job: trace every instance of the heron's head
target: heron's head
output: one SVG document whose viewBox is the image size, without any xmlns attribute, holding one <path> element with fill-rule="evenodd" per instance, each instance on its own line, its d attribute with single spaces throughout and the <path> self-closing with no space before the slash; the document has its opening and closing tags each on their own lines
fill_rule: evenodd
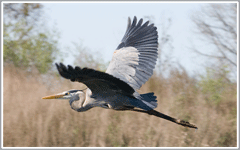
<svg viewBox="0 0 240 150">
<path fill-rule="evenodd" d="M 67 91 L 64 91 L 64 92 L 49 96 L 44 97 L 41 99 L 63 99 L 68 100 L 72 99 L 72 98 L 80 95 L 84 95 L 83 91 L 81 90 L 71 90 Z"/>
</svg>

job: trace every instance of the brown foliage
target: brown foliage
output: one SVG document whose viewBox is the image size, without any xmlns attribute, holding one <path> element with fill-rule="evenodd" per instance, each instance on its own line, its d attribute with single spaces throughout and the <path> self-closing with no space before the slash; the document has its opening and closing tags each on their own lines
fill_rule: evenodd
<svg viewBox="0 0 240 150">
<path fill-rule="evenodd" d="M 121 112 L 99 108 L 94 108 L 86 112 L 80 113 L 76 112 L 69 107 L 68 101 L 56 100 L 42 100 L 41 97 L 71 89 L 81 89 L 85 86 L 78 83 L 70 83 L 69 81 L 56 77 L 48 79 L 48 87 L 37 79 L 42 78 L 37 74 L 29 74 L 10 66 L 4 66 L 3 87 L 3 147 L 9 147 L 36 146 L 49 147 L 53 146 L 60 147 L 80 147 L 89 146 L 93 147 L 106 146 L 129 146 L 138 147 L 145 146 L 152 147 L 159 146 L 170 147 L 195 146 L 199 147 L 212 146 L 236 146 L 236 85 L 227 87 L 222 100 L 217 108 L 210 106 L 199 89 L 196 85 L 196 80 L 188 76 L 186 72 L 181 72 L 176 70 L 171 72 L 171 77 L 167 79 L 163 77 L 155 75 L 144 85 L 140 92 L 143 93 L 153 91 L 158 98 L 158 105 L 157 110 L 173 117 L 186 120 L 197 125 L 199 129 L 196 131 L 193 129 L 183 127 L 168 121 L 141 113 L 125 111 Z"/>
</svg>

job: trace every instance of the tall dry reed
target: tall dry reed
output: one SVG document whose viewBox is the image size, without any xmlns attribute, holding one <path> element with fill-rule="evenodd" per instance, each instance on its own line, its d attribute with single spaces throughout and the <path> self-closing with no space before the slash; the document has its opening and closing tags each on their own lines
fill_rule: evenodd
<svg viewBox="0 0 240 150">
<path fill-rule="evenodd" d="M 156 110 L 179 119 L 184 119 L 197 125 L 199 129 L 197 130 L 186 128 L 165 120 L 152 116 L 135 112 L 106 110 L 101 108 L 94 108 L 86 112 L 78 113 L 70 108 L 68 101 L 60 100 L 42 100 L 41 97 L 64 91 L 70 89 L 83 89 L 84 85 L 77 83 L 72 83 L 66 80 L 56 77 L 45 79 L 46 84 L 38 80 L 42 77 L 36 73 L 26 73 L 11 66 L 4 67 L 3 86 L 3 147 L 10 147 L 14 146 L 21 147 L 37 146 L 44 147 L 78 147 L 89 146 L 93 147 L 104 146 L 121 146 L 140 147 L 144 146 L 151 147 L 159 146 L 170 147 L 195 146 L 199 147 L 214 146 L 236 146 L 236 85 L 229 86 L 223 94 L 221 103 L 217 105 L 210 104 L 205 99 L 204 95 L 196 84 L 196 80 L 188 76 L 186 72 L 172 71 L 171 75 L 168 79 L 155 75 L 141 88 L 140 93 L 151 92 L 155 92 L 158 99 L 158 106 Z"/>
</svg>

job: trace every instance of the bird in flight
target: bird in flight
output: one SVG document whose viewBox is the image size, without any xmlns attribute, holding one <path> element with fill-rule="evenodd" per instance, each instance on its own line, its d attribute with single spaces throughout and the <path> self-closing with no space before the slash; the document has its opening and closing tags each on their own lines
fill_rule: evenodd
<svg viewBox="0 0 240 150">
<path fill-rule="evenodd" d="M 149 21 L 143 23 L 143 18 L 138 21 L 136 17 L 134 17 L 133 21 L 128 17 L 128 24 L 126 32 L 121 42 L 115 50 L 111 61 L 105 73 L 103 72 L 88 68 L 81 68 L 77 66 L 75 68 L 70 65 L 66 66 L 62 63 L 56 64 L 57 69 L 60 75 L 64 78 L 69 79 L 73 82 L 77 81 L 85 84 L 88 88 L 85 90 L 70 90 L 55 95 L 43 97 L 42 99 L 62 99 L 69 100 L 70 105 L 73 110 L 80 112 L 86 111 L 94 107 L 100 107 L 108 109 L 119 110 L 121 111 L 126 110 L 140 112 L 159 117 L 173 122 L 183 126 L 198 129 L 195 125 L 183 120 L 176 119 L 154 110 L 157 106 L 156 96 L 152 93 L 140 94 L 137 92 L 141 87 L 153 74 L 153 70 L 155 67 L 158 56 L 158 35 L 157 28 L 152 24 L 149 25 Z"/>
</svg>

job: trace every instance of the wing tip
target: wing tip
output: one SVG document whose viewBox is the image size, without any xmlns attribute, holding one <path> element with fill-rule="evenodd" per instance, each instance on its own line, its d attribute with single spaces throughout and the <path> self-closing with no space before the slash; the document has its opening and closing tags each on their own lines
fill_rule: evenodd
<svg viewBox="0 0 240 150">
<path fill-rule="evenodd" d="M 153 34 L 157 34 L 158 36 L 157 28 L 153 23 L 149 25 L 149 20 L 144 23 L 143 22 L 143 18 L 140 18 L 138 21 L 136 15 L 135 17 L 134 15 L 133 20 L 131 24 L 131 19 L 132 18 L 128 17 L 128 26 L 124 36 L 120 44 L 118 45 L 116 50 L 120 49 L 124 47 L 131 46 L 136 47 L 134 46 L 136 42 L 141 40 L 141 41 L 146 38 L 147 41 L 148 39 L 147 35 L 148 36 L 152 35 Z M 157 35 L 156 39 L 151 39 L 158 41 L 158 37 Z M 144 44 L 143 42 L 142 44 Z"/>
</svg>

